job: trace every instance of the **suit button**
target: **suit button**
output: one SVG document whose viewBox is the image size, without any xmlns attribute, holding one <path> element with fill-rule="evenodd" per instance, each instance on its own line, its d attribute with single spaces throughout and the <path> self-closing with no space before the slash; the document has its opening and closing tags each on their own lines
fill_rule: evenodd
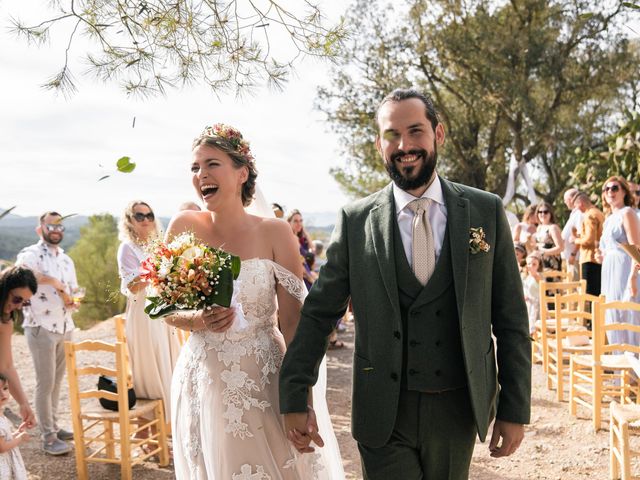
<svg viewBox="0 0 640 480">
<path fill-rule="evenodd" d="M 393 372 L 395 373 L 391 373 L 390 377 L 393 381 L 397 381 L 398 380 L 398 376 L 397 373 Z"/>
<path fill-rule="evenodd" d="M 437 347 L 441 346 L 441 342 L 440 340 L 436 340 L 435 343 L 435 344 Z"/>
<path fill-rule="evenodd" d="M 440 371 L 439 369 L 435 371 L 435 375 L 439 377 L 440 376 L 442 375 L 441 369 Z"/>
<path fill-rule="evenodd" d="M 414 340 L 411 340 L 409 343 L 409 344 L 411 347 L 415 347 L 421 343 Z"/>
<path fill-rule="evenodd" d="M 440 316 L 441 315 L 441 311 L 440 310 L 436 310 L 435 314 L 436 316 Z"/>
<path fill-rule="evenodd" d="M 412 376 L 418 373 L 419 372 L 414 369 L 410 369 L 408 373 L 410 374 L 408 375 L 412 375 Z"/>
<path fill-rule="evenodd" d="M 400 339 L 401 337 L 401 333 L 398 331 L 394 331 L 394 336 L 396 339 Z"/>
</svg>

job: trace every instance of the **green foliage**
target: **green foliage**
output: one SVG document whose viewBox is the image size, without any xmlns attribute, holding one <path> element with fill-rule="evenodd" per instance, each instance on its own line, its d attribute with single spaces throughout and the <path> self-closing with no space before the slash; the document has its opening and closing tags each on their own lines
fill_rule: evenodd
<svg viewBox="0 0 640 480">
<path fill-rule="evenodd" d="M 111 214 L 102 214 L 89 217 L 89 224 L 81 228 L 81 236 L 69 252 L 75 264 L 79 285 L 86 287 L 86 295 L 79 310 L 73 317 L 79 327 L 87 327 L 98 321 L 104 320 L 124 311 L 125 299 L 119 292 L 119 280 L 117 263 L 118 235 L 116 219 Z"/>
<path fill-rule="evenodd" d="M 429 0 L 411 0 L 406 6 L 391 6 L 378 1 L 358 0 L 346 22 L 357 22 L 359 36 L 346 46 L 346 60 L 334 69 L 330 87 L 319 89 L 317 105 L 340 138 L 346 165 L 331 172 L 344 190 L 355 197 L 369 193 L 388 181 L 382 163 L 373 145 L 376 129 L 374 122 L 375 110 L 381 99 L 394 88 L 413 86 L 431 94 L 439 109 L 447 134 L 444 148 L 440 149 L 438 171 L 450 179 L 500 194 L 505 192 L 509 159 L 525 160 L 532 168 L 538 195 L 554 204 L 572 180 L 571 173 L 577 165 L 573 151 L 577 144 L 593 145 L 603 141 L 615 120 L 615 112 L 634 107 L 637 97 L 639 56 L 637 49 L 623 34 L 624 11 L 620 2 L 557 0 L 515 0 L 508 2 Z M 516 194 L 517 200 L 524 201 L 524 196 Z"/>
<path fill-rule="evenodd" d="M 208 84 L 217 95 L 228 89 L 241 93 L 251 89 L 263 81 L 276 88 L 281 87 L 298 58 L 304 55 L 333 58 L 346 34 L 342 21 L 330 26 L 318 6 L 310 2 L 260 2 L 237 0 L 222 2 L 206 0 L 149 0 L 138 2 L 79 0 L 60 0 L 50 3 L 49 10 L 39 9 L 38 20 L 32 23 L 12 18 L 13 32 L 35 45 L 45 44 L 56 27 L 66 34 L 63 66 L 42 86 L 71 96 L 76 90 L 70 59 L 75 54 L 80 54 L 90 71 L 100 80 L 118 83 L 127 94 L 149 95 L 164 94 L 168 87 L 182 87 L 195 83 Z M 284 38 L 285 47 L 278 49 L 274 38 Z M 75 41 L 81 34 L 86 39 L 82 42 Z"/>
<path fill-rule="evenodd" d="M 618 175 L 637 183 L 640 179 L 640 113 L 626 110 L 624 119 L 620 121 L 618 130 L 607 138 L 605 142 L 591 147 L 576 147 L 573 160 L 576 166 L 572 174 L 573 184 L 587 193 L 595 200 L 599 198 L 604 181 L 611 176 Z"/>
</svg>

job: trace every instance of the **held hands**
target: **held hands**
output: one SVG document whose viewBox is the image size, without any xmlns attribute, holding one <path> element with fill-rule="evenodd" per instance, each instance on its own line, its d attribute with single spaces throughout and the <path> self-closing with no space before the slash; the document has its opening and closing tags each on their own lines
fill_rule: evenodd
<svg viewBox="0 0 640 480">
<path fill-rule="evenodd" d="M 24 422 L 19 426 L 22 431 L 23 427 L 28 429 L 32 428 L 36 426 L 36 422 L 34 413 L 28 403 L 20 404 L 20 414 Z"/>
<path fill-rule="evenodd" d="M 284 415 L 286 433 L 289 440 L 299 453 L 310 453 L 316 450 L 310 444 L 311 440 L 319 447 L 324 447 L 324 442 L 318 431 L 317 419 L 313 408 L 309 406 L 307 412 L 295 413 L 289 413 Z"/>
<path fill-rule="evenodd" d="M 496 458 L 508 456 L 514 453 L 519 447 L 524 437 L 524 425 L 500 420 L 496 419 L 493 429 L 492 435 L 489 446 L 490 456 Z M 498 445 L 502 439 L 500 446 Z"/>
<path fill-rule="evenodd" d="M 13 435 L 14 439 L 18 440 L 18 444 L 22 444 L 26 442 L 31 438 L 29 434 L 26 430 L 25 423 L 21 424 L 19 428 Z"/>
<path fill-rule="evenodd" d="M 203 310 L 201 315 L 204 326 L 207 329 L 217 333 L 224 332 L 230 328 L 235 318 L 235 308 L 215 306 L 211 308 Z"/>
</svg>

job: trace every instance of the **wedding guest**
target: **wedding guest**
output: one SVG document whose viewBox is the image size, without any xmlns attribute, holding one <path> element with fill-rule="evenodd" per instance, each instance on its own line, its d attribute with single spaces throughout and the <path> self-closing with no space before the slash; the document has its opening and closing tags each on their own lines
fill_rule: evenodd
<svg viewBox="0 0 640 480">
<path fill-rule="evenodd" d="M 604 182 L 602 190 L 602 202 L 606 216 L 599 245 L 599 254 L 598 259 L 602 261 L 601 293 L 605 295 L 607 301 L 628 300 L 639 301 L 640 299 L 631 296 L 629 289 L 629 279 L 632 274 L 632 259 L 619 245 L 624 244 L 640 245 L 640 220 L 632 208 L 632 196 L 626 180 L 620 176 L 611 176 Z M 625 330 L 607 332 L 609 343 L 628 343 L 634 345 L 639 345 L 638 336 Z M 628 322 L 633 323 L 638 323 L 636 316 L 624 311 L 611 309 L 607 311 L 605 320 L 607 324 Z"/>
<path fill-rule="evenodd" d="M 313 240 L 313 245 L 315 253 L 315 262 L 314 271 L 319 274 L 320 269 L 326 262 L 326 258 L 324 255 L 324 243 L 320 240 Z"/>
<path fill-rule="evenodd" d="M 28 305 L 32 296 L 36 293 L 38 286 L 36 278 L 32 271 L 24 267 L 16 266 L 7 268 L 0 273 L 0 373 L 8 379 L 9 387 L 12 396 L 19 406 L 21 419 L 28 429 L 36 426 L 35 417 L 21 383 L 13 361 L 12 350 L 11 346 L 14 322 L 18 320 L 23 306 Z"/>
<path fill-rule="evenodd" d="M 519 243 L 515 243 L 514 246 L 517 261 L 520 271 L 523 272 L 526 268 L 526 264 L 527 252 L 526 248 L 523 244 Z"/>
<path fill-rule="evenodd" d="M 27 480 L 27 474 L 22 457 L 18 446 L 29 440 L 29 435 L 26 429 L 26 425 L 21 425 L 17 431 L 13 431 L 13 425 L 5 416 L 0 413 L 0 479 L 15 480 Z M 9 383 L 7 379 L 4 375 L 0 374 L 0 411 L 6 404 L 10 398 Z"/>
<path fill-rule="evenodd" d="M 555 216 L 552 208 L 549 203 L 542 201 L 536 206 L 536 213 L 539 223 L 535 234 L 536 250 L 540 253 L 542 261 L 543 269 L 547 269 L 561 271 L 561 253 L 564 247 L 560 229 L 556 222 Z"/>
<path fill-rule="evenodd" d="M 579 249 L 579 261 L 581 268 L 581 275 L 582 279 L 586 280 L 586 293 L 597 296 L 600 295 L 601 287 L 601 275 L 602 267 L 596 255 L 605 219 L 604 215 L 598 208 L 594 206 L 587 194 L 581 192 L 574 198 L 574 204 L 581 212 L 583 216 L 579 233 L 572 235 L 571 239 Z"/>
<path fill-rule="evenodd" d="M 536 327 L 536 322 L 539 318 L 540 309 L 539 288 L 539 283 L 542 279 L 541 273 L 542 271 L 542 264 L 539 252 L 533 252 L 526 257 L 526 273 L 523 282 L 523 289 L 528 313 L 530 334 L 534 335 Z"/>
<path fill-rule="evenodd" d="M 180 350 L 178 339 L 170 327 L 163 322 L 151 320 L 144 311 L 147 283 L 140 279 L 140 264 L 147 256 L 143 249 L 145 244 L 161 237 L 161 227 L 151 208 L 146 202 L 136 200 L 129 203 L 121 216 L 119 226 L 119 238 L 121 242 L 117 256 L 122 293 L 127 296 L 126 315 L 126 332 L 134 387 L 137 398 L 156 399 L 163 399 L 167 424 L 171 420 L 170 405 L 171 378 Z M 145 438 L 149 432 L 140 432 L 137 438 Z"/>
<path fill-rule="evenodd" d="M 58 426 L 57 417 L 61 385 L 65 372 L 65 364 L 64 342 L 72 340 L 72 333 L 75 328 L 71 313 L 78 306 L 73 300 L 72 294 L 78 287 L 74 263 L 59 245 L 64 237 L 65 228 L 60 214 L 54 211 L 49 211 L 40 216 L 36 231 L 40 237 L 39 242 L 23 249 L 18 255 L 16 264 L 26 266 L 34 272 L 38 285 L 37 291 L 28 307 L 24 308 L 25 317 L 23 326 L 28 346 L 32 356 L 36 376 L 35 405 L 36 414 L 42 435 L 44 452 L 55 456 L 69 453 L 73 447 L 66 441 L 73 440 L 73 433 Z"/>
<path fill-rule="evenodd" d="M 310 237 L 304 228 L 303 222 L 303 218 L 299 210 L 293 209 L 287 217 L 287 221 L 291 227 L 293 233 L 296 237 L 298 242 L 301 259 L 304 268 L 303 273 L 303 279 L 307 289 L 310 289 L 314 279 L 312 273 L 305 260 L 307 253 L 311 251 L 313 254 L 313 245 Z"/>
<path fill-rule="evenodd" d="M 189 201 L 182 203 L 179 208 L 179 211 L 190 210 L 196 211 L 200 211 L 202 209 L 199 205 L 192 201 Z"/>
<path fill-rule="evenodd" d="M 572 239 L 575 232 L 579 230 L 582 220 L 582 212 L 575 206 L 574 202 L 576 195 L 580 192 L 575 188 L 571 188 L 566 190 L 563 196 L 564 203 L 570 212 L 570 215 L 562 231 L 562 237 L 564 244 L 564 248 L 561 255 L 566 264 L 566 270 L 570 275 L 570 280 L 576 280 L 578 277 L 578 264 L 577 260 L 579 248 L 573 243 Z"/>
<path fill-rule="evenodd" d="M 525 245 L 528 254 L 536 249 L 535 241 L 534 237 L 537 229 L 538 221 L 536 214 L 536 205 L 528 205 L 525 209 L 522 215 L 522 221 L 517 224 L 516 225 L 513 230 L 513 237 L 514 243 L 519 243 Z"/>
</svg>

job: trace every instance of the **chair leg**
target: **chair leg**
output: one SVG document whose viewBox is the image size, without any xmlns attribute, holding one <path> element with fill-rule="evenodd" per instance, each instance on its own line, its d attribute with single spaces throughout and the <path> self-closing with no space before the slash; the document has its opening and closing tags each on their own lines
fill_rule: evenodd
<svg viewBox="0 0 640 480">
<path fill-rule="evenodd" d="M 105 444 L 106 448 L 105 450 L 107 458 L 112 459 L 116 458 L 115 452 L 115 448 L 113 430 L 113 425 L 111 421 L 105 420 L 104 422 L 103 420 L 105 439 Z"/>
<path fill-rule="evenodd" d="M 600 375 L 599 367 L 595 365 L 594 369 L 592 389 L 593 396 L 592 400 L 593 412 L 593 421 L 594 431 L 598 431 L 601 427 L 601 419 L 602 397 L 602 379 Z"/>
<path fill-rule="evenodd" d="M 88 469 L 85 454 L 85 447 L 82 420 L 78 417 L 73 419 L 74 429 L 75 460 L 78 480 L 89 480 Z"/>
<path fill-rule="evenodd" d="M 610 468 L 610 480 L 620 480 L 619 473 L 617 453 L 619 454 L 620 450 L 618 439 L 618 426 L 615 418 L 613 414 L 613 408 L 614 407 L 610 406 L 610 450 L 609 454 Z"/>
<path fill-rule="evenodd" d="M 170 462 L 168 445 L 167 434 L 167 430 L 165 420 L 164 406 L 162 401 L 158 401 L 158 403 L 155 409 L 156 414 L 156 418 L 158 421 L 158 440 L 160 448 L 159 457 L 159 465 L 163 467 L 168 466 Z"/>
<path fill-rule="evenodd" d="M 559 351 L 558 356 L 556 375 L 556 383 L 557 389 L 556 398 L 558 402 L 563 402 L 563 393 L 564 384 L 563 379 L 564 372 L 563 357 Z"/>
<path fill-rule="evenodd" d="M 628 423 L 625 421 L 620 424 L 621 449 L 622 463 L 622 480 L 632 480 L 631 471 L 630 460 Z"/>
<path fill-rule="evenodd" d="M 572 357 L 570 360 L 570 371 L 569 376 L 570 374 L 569 403 L 569 408 L 571 416 L 576 416 L 576 403 L 574 398 L 575 396 L 575 372 L 576 368 Z"/>
</svg>

